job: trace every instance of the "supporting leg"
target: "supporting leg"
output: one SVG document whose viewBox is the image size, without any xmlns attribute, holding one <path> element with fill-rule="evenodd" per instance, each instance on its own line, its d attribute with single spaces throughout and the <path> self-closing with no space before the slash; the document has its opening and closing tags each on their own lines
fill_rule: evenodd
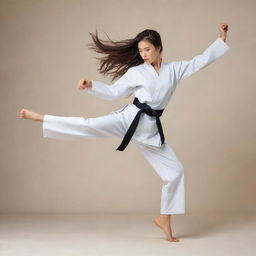
<svg viewBox="0 0 256 256">
<path fill-rule="evenodd" d="M 161 198 L 160 217 L 156 218 L 154 222 L 165 231 L 168 240 L 173 240 L 170 227 L 168 231 L 168 224 L 170 215 L 175 214 L 181 214 L 185 213 L 185 201 L 184 178 L 184 168 L 182 164 L 171 147 L 165 142 L 161 147 L 157 147 L 145 145 L 140 143 L 136 143 L 136 144 L 144 156 L 159 176 L 163 182 L 162 189 Z"/>
</svg>

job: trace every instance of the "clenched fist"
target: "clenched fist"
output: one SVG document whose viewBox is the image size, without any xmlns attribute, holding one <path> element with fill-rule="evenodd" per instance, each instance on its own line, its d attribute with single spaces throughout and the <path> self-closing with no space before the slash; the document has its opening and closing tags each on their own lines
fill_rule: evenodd
<svg viewBox="0 0 256 256">
<path fill-rule="evenodd" d="M 92 81 L 91 80 L 81 79 L 80 79 L 78 83 L 78 89 L 83 90 L 87 88 L 92 88 Z"/>
<path fill-rule="evenodd" d="M 224 42 L 226 41 L 226 40 L 228 28 L 228 25 L 225 23 L 220 23 L 219 27 L 220 33 L 220 39 L 221 37 Z"/>
<path fill-rule="evenodd" d="M 222 33 L 226 33 L 228 30 L 228 25 L 225 23 L 220 23 L 219 28 L 220 32 Z"/>
</svg>

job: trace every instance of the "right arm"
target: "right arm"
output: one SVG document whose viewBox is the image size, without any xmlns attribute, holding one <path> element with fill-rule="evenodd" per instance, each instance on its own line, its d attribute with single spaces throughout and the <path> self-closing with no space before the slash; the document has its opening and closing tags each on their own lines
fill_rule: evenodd
<svg viewBox="0 0 256 256">
<path fill-rule="evenodd" d="M 134 76 L 132 68 L 129 68 L 126 73 L 122 76 L 112 85 L 108 85 L 99 81 L 93 80 L 89 80 L 81 79 L 78 84 L 78 88 L 81 89 L 86 89 L 86 91 L 90 94 L 102 99 L 108 100 L 112 100 L 120 97 L 127 96 L 132 93 L 133 93 L 136 87 L 136 85 L 134 82 L 133 76 Z"/>
</svg>

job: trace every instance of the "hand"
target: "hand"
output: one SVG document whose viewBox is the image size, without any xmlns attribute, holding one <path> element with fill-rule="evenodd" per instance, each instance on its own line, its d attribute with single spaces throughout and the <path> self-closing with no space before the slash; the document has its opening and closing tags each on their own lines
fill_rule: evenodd
<svg viewBox="0 0 256 256">
<path fill-rule="evenodd" d="M 226 33 L 228 30 L 228 25 L 225 23 L 220 23 L 219 28 L 220 32 L 222 33 Z"/>
<path fill-rule="evenodd" d="M 224 23 L 220 23 L 219 27 L 220 33 L 220 39 L 221 37 L 224 42 L 226 41 L 226 40 L 228 28 L 228 25 Z"/>
<path fill-rule="evenodd" d="M 87 88 L 92 88 L 92 81 L 91 80 L 81 79 L 80 79 L 77 86 L 79 90 L 80 89 L 83 90 Z"/>
</svg>

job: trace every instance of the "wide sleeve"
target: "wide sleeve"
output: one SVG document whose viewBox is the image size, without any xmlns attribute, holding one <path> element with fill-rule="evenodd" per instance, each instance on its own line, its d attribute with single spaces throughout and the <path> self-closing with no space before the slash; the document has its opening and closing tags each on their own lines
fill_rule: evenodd
<svg viewBox="0 0 256 256">
<path fill-rule="evenodd" d="M 225 54 L 230 48 L 219 36 L 202 54 L 194 56 L 191 60 L 184 60 L 173 62 L 175 75 L 178 81 L 182 80 L 188 77 L 209 65 L 211 63 Z"/>
<path fill-rule="evenodd" d="M 92 81 L 92 88 L 87 88 L 86 91 L 90 94 L 102 99 L 108 100 L 112 100 L 117 98 L 120 97 L 126 96 L 134 92 L 134 91 L 136 87 L 136 75 L 134 72 L 133 66 L 127 70 L 125 74 L 120 77 L 113 85 L 108 85 L 99 81 L 93 80 Z"/>
</svg>

